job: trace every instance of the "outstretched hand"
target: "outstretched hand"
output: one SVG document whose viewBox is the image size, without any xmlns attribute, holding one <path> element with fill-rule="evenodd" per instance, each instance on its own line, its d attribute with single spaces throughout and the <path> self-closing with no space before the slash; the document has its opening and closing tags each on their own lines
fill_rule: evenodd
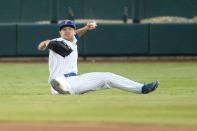
<svg viewBox="0 0 197 131">
<path fill-rule="evenodd" d="M 79 29 L 76 30 L 76 34 L 77 33 L 79 37 L 82 37 L 87 31 L 96 29 L 97 24 L 96 23 L 95 21 L 88 21 L 90 22 L 86 22 L 88 23 L 83 27 Z"/>
<path fill-rule="evenodd" d="M 45 50 L 45 49 L 48 45 L 50 41 L 51 40 L 44 40 L 46 41 L 42 41 L 38 46 L 38 50 L 42 51 Z"/>
<path fill-rule="evenodd" d="M 87 29 L 90 30 L 96 29 L 96 27 L 97 25 L 95 21 L 91 21 L 87 23 L 86 26 Z"/>
</svg>

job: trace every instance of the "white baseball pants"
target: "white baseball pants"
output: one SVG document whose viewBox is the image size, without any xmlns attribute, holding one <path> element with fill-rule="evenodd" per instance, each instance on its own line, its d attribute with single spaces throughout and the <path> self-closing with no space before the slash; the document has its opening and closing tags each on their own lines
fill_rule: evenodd
<svg viewBox="0 0 197 131">
<path fill-rule="evenodd" d="M 94 91 L 100 89 L 116 88 L 127 91 L 137 93 L 141 93 L 142 88 L 143 84 L 135 82 L 131 80 L 126 78 L 119 75 L 114 74 L 109 72 L 93 72 L 89 73 L 86 73 L 78 76 L 74 76 L 68 77 L 62 76 L 55 78 L 62 86 L 63 84 L 63 89 L 67 91 L 71 94 L 73 95 L 76 94 L 82 94 L 90 91 Z M 58 94 L 58 92 L 56 92 L 51 86 L 51 93 L 55 95 L 56 94 Z"/>
</svg>

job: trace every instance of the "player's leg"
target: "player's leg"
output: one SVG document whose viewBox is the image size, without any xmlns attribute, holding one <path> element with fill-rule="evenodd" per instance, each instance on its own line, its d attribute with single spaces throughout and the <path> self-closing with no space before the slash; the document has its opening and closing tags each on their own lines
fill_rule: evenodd
<svg viewBox="0 0 197 131">
<path fill-rule="evenodd" d="M 114 87 L 123 90 L 137 93 L 141 93 L 142 89 L 142 88 L 144 85 L 140 83 L 132 81 L 132 80 L 126 78 L 112 73 L 104 72 L 91 72 L 93 73 L 88 73 L 75 77 L 71 77 L 67 79 L 68 83 L 70 83 L 71 86 L 75 93 L 78 94 L 84 93 L 90 91 L 94 91 L 100 89 L 105 89 Z"/>
<path fill-rule="evenodd" d="M 90 91 L 94 91 L 100 89 L 105 89 L 114 87 L 119 89 L 131 92 L 140 93 L 148 93 L 154 90 L 155 90 L 158 85 L 158 81 L 154 81 L 153 83 L 147 84 L 146 85 L 136 82 L 133 81 L 122 76 L 107 72 L 94 72 L 90 73 L 87 73 L 79 76 L 75 76 L 66 78 L 62 76 L 63 77 L 59 77 L 55 80 L 54 89 L 56 90 L 61 94 L 67 94 L 68 92 L 71 94 L 80 94 L 85 93 Z M 58 81 L 60 83 L 55 83 Z"/>
<path fill-rule="evenodd" d="M 82 94 L 87 92 L 94 91 L 99 89 L 103 89 L 110 88 L 105 86 L 105 82 L 102 78 L 102 74 L 100 73 L 95 72 L 93 73 L 88 73 L 84 74 L 74 77 L 70 77 L 65 80 L 70 84 L 70 85 L 72 89 L 72 92 L 74 92 L 74 94 Z"/>
<path fill-rule="evenodd" d="M 147 84 L 143 84 L 136 82 L 124 77 L 113 73 L 107 72 L 104 74 L 106 80 L 105 83 L 106 81 L 106 86 L 113 87 L 123 90 L 137 93 L 141 93 L 146 94 L 150 92 L 155 90 L 157 87 L 159 83 L 160 82 L 156 80 L 151 83 Z"/>
<path fill-rule="evenodd" d="M 106 86 L 113 87 L 123 90 L 137 93 L 141 93 L 141 92 L 143 85 L 144 84 L 139 83 L 124 77 L 113 73 L 108 72 L 104 72 L 106 73 L 103 73 L 105 77 L 105 82 Z"/>
<path fill-rule="evenodd" d="M 69 91 L 69 94 L 80 94 L 85 93 L 87 92 L 96 90 L 100 88 L 104 88 L 105 82 L 101 79 L 99 78 L 100 74 L 95 74 L 96 77 L 93 78 L 91 74 L 92 73 L 88 73 L 83 75 L 77 76 L 67 77 L 67 78 L 63 76 L 60 76 L 56 78 L 51 80 L 51 82 L 50 82 L 52 87 L 51 92 L 53 95 L 56 94 L 68 94 Z"/>
</svg>

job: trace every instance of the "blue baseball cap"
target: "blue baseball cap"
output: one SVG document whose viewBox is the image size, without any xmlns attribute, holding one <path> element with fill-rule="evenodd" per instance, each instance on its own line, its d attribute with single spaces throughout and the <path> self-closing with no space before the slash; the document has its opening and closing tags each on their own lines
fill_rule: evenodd
<svg viewBox="0 0 197 131">
<path fill-rule="evenodd" d="M 59 23 L 59 30 L 60 30 L 64 27 L 72 27 L 72 28 L 76 29 L 76 25 L 74 21 L 70 20 L 63 20 L 63 21 Z"/>
</svg>

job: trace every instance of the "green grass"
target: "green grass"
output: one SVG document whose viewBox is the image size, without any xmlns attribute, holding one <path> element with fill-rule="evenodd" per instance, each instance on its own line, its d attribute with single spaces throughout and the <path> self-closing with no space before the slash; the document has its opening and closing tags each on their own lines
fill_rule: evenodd
<svg viewBox="0 0 197 131">
<path fill-rule="evenodd" d="M 122 75 L 139 82 L 150 82 L 156 79 L 160 80 L 160 86 L 155 92 L 145 95 L 131 93 L 118 90 L 117 89 L 103 90 L 98 91 L 76 96 L 66 95 L 52 96 L 49 91 L 48 78 L 48 68 L 47 64 L 0 64 L 0 121 L 9 121 L 51 122 L 102 122 L 117 123 L 150 124 L 181 126 L 197 126 L 197 63 L 153 63 L 143 64 L 139 63 L 123 64 L 83 64 L 79 64 L 79 74 L 87 72 L 98 71 L 107 71 Z"/>
</svg>

